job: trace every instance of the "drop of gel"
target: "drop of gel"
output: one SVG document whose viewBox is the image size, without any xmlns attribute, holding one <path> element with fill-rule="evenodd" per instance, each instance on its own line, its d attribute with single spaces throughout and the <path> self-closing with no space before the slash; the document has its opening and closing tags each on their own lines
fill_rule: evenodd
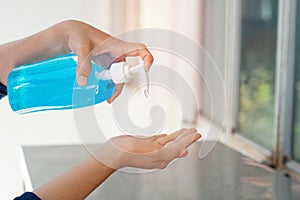
<svg viewBox="0 0 300 200">
<path fill-rule="evenodd" d="M 146 80 L 146 89 L 144 90 L 144 94 L 146 98 L 149 96 L 149 74 L 147 71 L 145 74 L 146 78 L 145 76 Z"/>
<path fill-rule="evenodd" d="M 148 89 L 145 89 L 144 92 L 145 97 L 147 98 L 149 96 L 149 92 Z"/>
</svg>

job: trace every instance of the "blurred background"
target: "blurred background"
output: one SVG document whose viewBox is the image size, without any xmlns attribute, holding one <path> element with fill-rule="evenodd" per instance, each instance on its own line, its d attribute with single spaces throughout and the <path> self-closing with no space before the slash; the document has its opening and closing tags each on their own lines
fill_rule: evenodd
<svg viewBox="0 0 300 200">
<path fill-rule="evenodd" d="M 25 1 L 12 0 L 2 2 L 0 9 L 0 40 L 1 44 L 28 36 L 66 19 L 78 19 L 94 26 L 116 37 L 124 35 L 124 33 L 139 29 L 162 29 L 171 34 L 165 41 L 176 46 L 173 36 L 179 34 L 202 49 L 199 55 L 191 50 L 190 54 L 197 60 L 197 65 L 193 67 L 189 61 L 177 55 L 149 46 L 155 58 L 155 64 L 171 68 L 186 80 L 195 96 L 193 102 L 189 97 L 177 100 L 172 93 L 165 92 L 154 86 L 147 108 L 157 104 L 164 108 L 167 120 L 163 131 L 168 132 L 184 126 L 196 126 L 202 131 L 205 140 L 219 140 L 258 160 L 274 166 L 288 166 L 288 161 L 296 163 L 300 161 L 300 93 L 299 59 L 300 37 L 300 5 L 295 3 L 288 5 L 279 0 L 190 0 L 186 1 L 176 0 L 153 1 L 139 0 L 58 0 L 47 1 L 29 0 Z M 1 160 L 0 173 L 0 181 L 1 199 L 11 199 L 23 191 L 19 153 L 21 145 L 39 145 L 82 144 L 82 139 L 76 130 L 72 111 L 50 111 L 25 115 L 16 114 L 11 110 L 7 98 L 0 100 L 0 156 Z M 106 119 L 105 135 L 108 138 L 119 133 L 114 123 L 111 111 L 111 106 L 105 102 L 96 106 L 98 123 Z M 152 123 L 149 117 L 143 115 L 145 102 L 138 96 L 133 98 L 129 113 L 135 123 L 140 124 Z M 208 122 L 222 131 L 222 135 L 212 133 L 206 129 Z M 143 42 L 143 34 L 128 40 Z M 170 76 L 165 78 L 173 81 L 176 87 L 182 87 Z M 92 142 L 96 138 L 92 137 L 83 142 Z M 250 148 L 240 148 L 241 144 L 246 146 Z M 178 89 L 185 95 L 187 91 Z M 211 99 L 219 95 L 219 99 Z M 200 78 L 197 70 L 201 71 Z"/>
</svg>

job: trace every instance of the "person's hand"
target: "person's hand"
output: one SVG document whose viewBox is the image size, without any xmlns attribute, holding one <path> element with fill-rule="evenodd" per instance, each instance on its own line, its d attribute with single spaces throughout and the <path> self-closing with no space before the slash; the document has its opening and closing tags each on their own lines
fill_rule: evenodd
<svg viewBox="0 0 300 200">
<path fill-rule="evenodd" d="M 188 155 L 188 151 L 187 148 L 201 137 L 197 130 L 192 128 L 193 129 L 181 129 L 169 135 L 165 134 L 157 135 L 149 137 L 142 137 L 130 136 L 126 135 L 114 137 L 109 140 L 101 147 L 96 151 L 95 151 L 94 155 L 99 161 L 108 166 L 114 169 L 117 169 L 125 167 L 132 167 L 148 169 L 160 169 L 165 168 L 173 159 L 184 157 Z"/>
<path fill-rule="evenodd" d="M 76 75 L 78 84 L 83 87 L 86 83 L 91 70 L 91 58 L 100 55 L 106 55 L 101 64 L 105 67 L 109 67 L 112 63 L 124 61 L 127 56 L 139 56 L 144 62 L 145 68 L 145 72 L 149 70 L 151 65 L 153 62 L 153 56 L 144 44 L 136 43 L 132 43 L 120 40 L 109 35 L 89 25 L 79 21 L 73 20 L 67 20 L 69 21 L 63 22 L 62 26 L 66 33 L 66 37 L 65 35 L 68 50 L 76 53 L 78 57 L 78 65 Z M 110 104 L 121 92 L 124 84 L 118 84 L 115 89 L 115 91 L 111 98 L 107 100 Z"/>
<path fill-rule="evenodd" d="M 144 44 L 127 42 L 111 37 L 107 39 L 102 43 L 95 48 L 92 53 L 92 60 L 99 64 L 103 66 L 108 67 L 113 63 L 121 62 L 126 61 L 126 57 L 134 56 L 138 56 L 143 60 L 144 64 L 144 68 L 146 72 L 148 72 L 153 62 L 153 56 Z M 110 103 L 117 98 L 120 94 L 124 86 L 124 82 L 116 85 L 115 90 L 111 97 L 106 101 Z"/>
</svg>

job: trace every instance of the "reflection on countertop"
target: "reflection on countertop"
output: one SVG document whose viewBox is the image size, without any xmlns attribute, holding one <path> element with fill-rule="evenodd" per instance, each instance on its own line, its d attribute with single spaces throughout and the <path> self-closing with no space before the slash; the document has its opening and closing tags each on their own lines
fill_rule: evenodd
<svg viewBox="0 0 300 200">
<path fill-rule="evenodd" d="M 199 159 L 198 155 L 202 143 L 198 142 L 190 148 L 188 157 L 176 161 L 170 164 L 166 169 L 151 171 L 143 171 L 144 173 L 130 173 L 126 170 L 119 171 L 114 174 L 102 185 L 91 194 L 87 199 L 115 199 L 146 200 L 150 199 L 161 200 L 175 199 L 180 200 L 200 199 L 207 200 L 239 200 L 243 199 L 260 200 L 264 199 L 269 200 L 300 200 L 300 184 L 294 182 L 281 171 L 275 170 L 267 166 L 257 163 L 222 144 L 218 143 L 210 154 L 203 159 Z M 86 148 L 81 145 L 68 145 L 66 146 L 31 146 L 23 147 L 23 152 L 31 183 L 33 188 L 35 188 L 68 169 L 88 155 Z M 95 144 L 88 147 L 94 148 Z"/>
</svg>

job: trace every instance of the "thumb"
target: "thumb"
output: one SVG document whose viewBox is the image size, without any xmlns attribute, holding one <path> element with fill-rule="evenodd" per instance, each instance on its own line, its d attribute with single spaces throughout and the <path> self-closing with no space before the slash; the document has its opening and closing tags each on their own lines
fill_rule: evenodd
<svg viewBox="0 0 300 200">
<path fill-rule="evenodd" d="M 77 81 L 78 85 L 83 86 L 85 86 L 87 82 L 91 69 L 91 64 L 90 53 L 89 49 L 84 49 L 86 50 L 81 50 L 77 52 L 78 59 L 78 63 L 76 77 L 77 75 Z"/>
</svg>

